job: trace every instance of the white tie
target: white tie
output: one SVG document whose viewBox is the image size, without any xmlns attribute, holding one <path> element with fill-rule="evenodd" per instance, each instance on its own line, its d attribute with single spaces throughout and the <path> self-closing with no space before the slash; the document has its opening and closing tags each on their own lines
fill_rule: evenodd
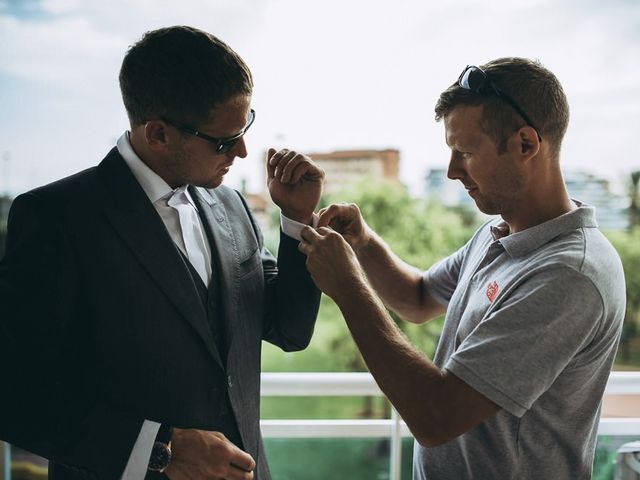
<svg viewBox="0 0 640 480">
<path fill-rule="evenodd" d="M 206 259 L 206 245 L 199 217 L 196 208 L 189 200 L 186 194 L 186 185 L 175 190 L 173 194 L 169 199 L 167 204 L 177 211 L 183 239 L 188 259 L 207 287 L 211 277 L 211 266 Z"/>
</svg>

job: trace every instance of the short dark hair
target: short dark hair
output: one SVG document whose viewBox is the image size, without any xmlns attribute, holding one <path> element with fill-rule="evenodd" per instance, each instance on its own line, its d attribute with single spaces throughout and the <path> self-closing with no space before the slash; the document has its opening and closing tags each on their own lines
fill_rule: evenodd
<svg viewBox="0 0 640 480">
<path fill-rule="evenodd" d="M 481 66 L 491 81 L 514 100 L 526 113 L 537 129 L 540 137 L 548 141 L 555 156 L 559 156 L 561 144 L 568 125 L 569 117 L 569 106 L 563 89 L 557 77 L 538 61 L 514 57 L 507 57 L 494 60 Z M 439 121 L 456 107 L 462 105 L 484 105 L 481 123 L 483 129 L 493 140 L 497 147 L 499 153 L 505 153 L 508 136 L 528 123 L 508 103 L 492 93 L 480 94 L 462 88 L 456 82 L 441 94 L 435 107 L 436 120 Z"/>
<path fill-rule="evenodd" d="M 140 41 L 130 47 L 123 60 L 119 76 L 120 86 L 125 107 L 132 127 L 138 126 L 151 119 L 158 118 L 197 125 L 208 120 L 211 109 L 238 95 L 251 95 L 253 86 L 250 70 L 238 54 L 215 36 L 195 28 L 186 26 L 175 26 L 146 32 Z"/>
</svg>

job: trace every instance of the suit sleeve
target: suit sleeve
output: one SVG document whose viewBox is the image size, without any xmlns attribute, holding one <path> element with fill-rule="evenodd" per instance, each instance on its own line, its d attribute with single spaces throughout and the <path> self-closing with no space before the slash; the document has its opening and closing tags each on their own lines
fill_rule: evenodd
<svg viewBox="0 0 640 480">
<path fill-rule="evenodd" d="M 90 311 L 83 305 L 82 277 L 61 218 L 63 214 L 50 208 L 51 202 L 45 201 L 36 194 L 30 193 L 16 198 L 10 211 L 5 256 L 0 263 L 0 302 L 2 309 L 0 320 L 0 360 L 3 367 L 3 390 L 0 396 L 0 438 L 44 457 L 71 470 L 79 477 L 112 479 L 120 477 L 144 420 L 102 401 L 99 392 L 88 391 L 82 378 L 96 373 L 83 369 L 83 359 L 92 356 Z"/>
<path fill-rule="evenodd" d="M 319 308 L 320 294 L 305 266 L 306 256 L 297 250 L 299 242 L 280 231 L 280 239 L 277 260 L 264 245 L 262 234 L 244 199 L 240 196 L 251 220 L 261 253 L 266 292 L 265 315 L 263 338 L 286 351 L 296 351 L 305 349 L 311 340 Z"/>
</svg>

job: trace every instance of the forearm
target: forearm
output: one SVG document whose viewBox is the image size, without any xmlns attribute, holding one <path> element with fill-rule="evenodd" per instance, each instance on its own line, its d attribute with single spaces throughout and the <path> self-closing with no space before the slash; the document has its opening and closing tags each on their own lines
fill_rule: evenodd
<svg viewBox="0 0 640 480">
<path fill-rule="evenodd" d="M 265 332 L 264 339 L 287 351 L 296 351 L 306 348 L 311 339 L 319 307 L 320 297 L 320 292 L 313 282 L 305 266 L 306 258 L 297 248 L 299 242 L 282 233 L 278 254 L 278 265 L 270 267 L 271 271 L 265 271 L 267 291 Z"/>
<path fill-rule="evenodd" d="M 409 343 L 389 316 L 384 307 L 371 288 L 363 280 L 349 292 L 335 299 L 345 319 L 355 341 L 368 367 L 381 389 L 401 415 L 418 441 L 424 445 L 442 444 L 442 438 L 449 436 L 447 418 L 449 418 L 448 407 L 451 403 L 447 395 L 447 375 L 426 358 Z"/>
<path fill-rule="evenodd" d="M 418 269 L 409 265 L 400 259 L 378 235 L 371 231 L 369 238 L 365 245 L 356 250 L 359 261 L 366 274 L 369 281 L 386 306 L 408 321 L 415 323 L 422 323 L 433 318 L 443 312 L 444 308 L 437 303 L 424 289 L 422 278 L 422 272 Z"/>
</svg>

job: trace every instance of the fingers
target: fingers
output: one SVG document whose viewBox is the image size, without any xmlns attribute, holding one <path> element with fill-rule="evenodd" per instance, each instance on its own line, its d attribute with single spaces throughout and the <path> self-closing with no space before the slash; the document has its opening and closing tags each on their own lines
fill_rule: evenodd
<svg viewBox="0 0 640 480">
<path fill-rule="evenodd" d="M 250 480 L 254 478 L 253 470 L 247 470 L 236 465 L 231 462 L 229 473 L 225 480 Z"/>
<path fill-rule="evenodd" d="M 332 219 L 340 215 L 340 213 L 344 210 L 343 205 L 333 204 L 329 206 L 322 209 L 318 212 L 319 218 L 317 227 L 325 227 L 329 225 Z"/>
<path fill-rule="evenodd" d="M 329 226 L 334 219 L 351 220 L 359 216 L 359 208 L 354 204 L 340 203 L 342 204 L 333 204 L 320 210 L 318 213 L 319 216 L 318 227 L 324 227 Z"/>
<path fill-rule="evenodd" d="M 292 180 L 292 175 L 297 168 L 300 171 L 305 169 L 308 165 L 308 158 L 291 151 L 284 156 L 283 156 L 278 165 L 275 172 L 276 178 L 279 178 L 282 183 L 297 183 Z"/>
<path fill-rule="evenodd" d="M 304 242 L 310 243 L 320 237 L 320 234 L 310 226 L 305 226 L 301 231 L 301 236 Z"/>
<path fill-rule="evenodd" d="M 342 241 L 343 239 L 341 235 L 332 229 L 327 227 L 321 227 L 314 229 L 306 225 L 301 232 L 302 241 L 298 244 L 298 250 L 308 256 L 319 243 L 318 242 L 329 240 L 335 240 Z"/>
<path fill-rule="evenodd" d="M 222 476 L 218 477 L 214 477 L 215 479 L 224 480 L 253 480 L 254 476 L 253 472 L 246 472 L 231 465 L 227 472 Z M 210 476 L 206 478 L 211 478 Z"/>
<path fill-rule="evenodd" d="M 241 473 L 251 473 L 255 468 L 256 464 L 252 457 L 245 452 L 241 450 L 234 445 L 232 456 L 229 463 L 230 467 L 230 471 L 236 474 L 240 478 L 248 478 Z"/>
<path fill-rule="evenodd" d="M 317 181 L 324 178 L 324 171 L 313 162 L 309 157 L 287 149 L 282 149 L 278 151 L 274 149 L 269 149 L 267 167 L 269 177 L 278 179 L 281 183 L 290 184 L 298 183 L 303 177 Z"/>
<path fill-rule="evenodd" d="M 281 169 L 277 170 L 278 166 L 281 162 L 284 156 L 292 152 L 287 149 L 281 149 L 277 151 L 271 147 L 268 152 L 268 156 L 267 167 L 270 177 L 273 177 L 281 173 Z M 279 167 L 282 168 L 282 165 Z"/>
<path fill-rule="evenodd" d="M 237 478 L 246 478 L 238 473 L 241 472 L 249 472 L 253 471 L 255 467 L 255 462 L 252 457 L 227 439 L 221 432 L 212 432 L 212 434 L 220 440 L 219 448 L 221 448 L 224 452 L 225 463 L 230 467 L 229 470 L 238 475 Z M 232 479 L 237 477 L 228 477 Z M 235 473 L 235 470 L 240 471 Z"/>
<path fill-rule="evenodd" d="M 252 457 L 228 440 L 222 433 L 191 429 L 175 429 L 172 436 L 173 452 L 173 457 L 166 471 L 166 476 L 173 480 L 179 480 L 195 478 L 217 478 L 229 480 L 250 480 L 254 478 L 253 471 L 256 465 Z"/>
<path fill-rule="evenodd" d="M 309 257 L 313 243 L 321 236 L 312 228 L 306 225 L 301 231 L 301 235 L 302 241 L 299 243 L 298 248 L 299 251 Z"/>
<path fill-rule="evenodd" d="M 272 164 L 271 160 L 276 152 L 276 149 L 272 148 L 269 148 L 267 154 L 267 163 L 266 161 L 268 177 L 271 178 L 275 177 L 274 176 L 275 170 L 275 165 L 272 165 Z"/>
</svg>

